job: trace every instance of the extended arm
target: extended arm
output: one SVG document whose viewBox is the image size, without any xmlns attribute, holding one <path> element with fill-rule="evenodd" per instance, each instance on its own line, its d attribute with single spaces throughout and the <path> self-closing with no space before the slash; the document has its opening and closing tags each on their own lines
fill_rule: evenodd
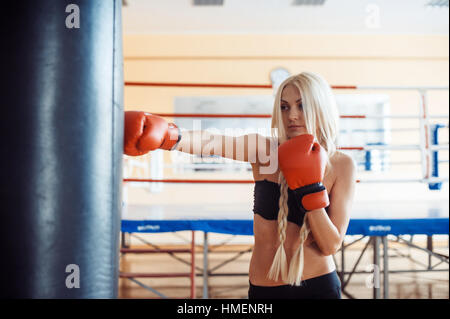
<svg viewBox="0 0 450 319">
<path fill-rule="evenodd" d="M 124 154 L 131 156 L 140 156 L 157 149 L 162 149 L 171 151 L 175 150 L 192 154 L 204 156 L 214 155 L 230 159 L 247 162 L 262 164 L 268 164 L 260 169 L 266 172 L 276 170 L 277 164 L 277 154 L 276 150 L 278 145 L 276 140 L 257 134 L 250 134 L 238 136 L 229 136 L 218 134 L 214 134 L 206 130 L 198 131 L 181 131 L 174 123 L 169 123 L 162 118 L 152 114 L 140 111 L 125 111 L 125 118 L 124 147 Z"/>
<path fill-rule="evenodd" d="M 247 162 L 254 163 L 258 161 L 264 161 L 265 157 L 270 157 L 270 141 L 265 137 L 258 134 L 251 134 L 234 137 L 235 136 L 230 136 L 215 134 L 205 130 L 200 131 L 186 131 L 182 132 L 182 138 L 174 150 L 196 155 L 205 156 L 214 155 L 230 159 Z"/>
</svg>

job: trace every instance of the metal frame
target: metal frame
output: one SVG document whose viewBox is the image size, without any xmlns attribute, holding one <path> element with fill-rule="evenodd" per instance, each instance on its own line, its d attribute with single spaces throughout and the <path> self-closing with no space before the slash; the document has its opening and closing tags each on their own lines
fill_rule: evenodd
<svg viewBox="0 0 450 319">
<path fill-rule="evenodd" d="M 399 235 L 396 238 L 395 242 L 404 244 L 412 248 L 421 250 L 429 254 L 428 265 L 421 264 L 415 260 L 410 256 L 405 256 L 392 247 L 390 250 L 395 252 L 398 256 L 409 259 L 418 264 L 425 267 L 425 269 L 409 270 L 390 270 L 389 265 L 388 242 L 393 240 L 388 239 L 388 236 L 369 236 L 361 235 L 361 237 L 347 244 L 343 244 L 340 250 L 341 258 L 340 268 L 336 269 L 341 281 L 341 287 L 342 293 L 352 300 L 357 298 L 351 294 L 346 289 L 353 275 L 362 274 L 373 276 L 373 299 L 380 299 L 382 294 L 384 299 L 389 299 L 389 274 L 437 271 L 449 271 L 449 269 L 434 269 L 439 265 L 443 263 L 449 264 L 449 256 L 437 253 L 433 251 L 433 235 L 427 236 L 427 248 L 419 247 L 412 242 L 412 238 L 408 240 Z M 194 231 L 192 231 L 191 249 L 161 249 L 157 246 L 139 237 L 135 236 L 144 243 L 152 247 L 152 249 L 129 249 L 125 242 L 125 233 L 122 233 L 122 254 L 131 253 L 166 253 L 175 259 L 190 266 L 190 273 L 160 273 L 156 274 L 144 273 L 139 273 L 133 274 L 121 272 L 120 278 L 127 278 L 144 288 L 156 294 L 162 298 L 168 298 L 162 294 L 134 278 L 190 277 L 191 281 L 191 293 L 190 298 L 195 299 L 195 276 L 203 276 L 203 290 L 202 299 L 209 299 L 209 278 L 217 276 L 248 276 L 248 272 L 242 273 L 216 273 L 217 270 L 242 256 L 243 254 L 252 252 L 252 248 L 236 252 L 236 254 L 215 267 L 210 268 L 208 257 L 210 253 L 214 252 L 209 247 L 207 232 L 203 232 L 203 268 L 195 267 L 195 244 Z M 345 271 L 346 266 L 345 261 L 345 249 L 366 238 L 370 238 L 367 242 L 353 265 L 351 271 Z M 370 246 L 373 251 L 373 263 L 377 268 L 372 271 L 358 271 L 357 268 L 362 258 Z M 175 253 L 191 253 L 191 263 L 176 256 Z M 438 259 L 439 263 L 432 265 L 432 258 Z M 228 242 L 223 242 L 217 247 L 226 246 Z M 336 256 L 333 256 L 336 265 Z M 232 252 L 228 250 L 219 252 Z M 380 250 L 382 245 L 382 255 Z M 381 282 L 381 276 L 384 278 Z"/>
<path fill-rule="evenodd" d="M 121 253 L 120 258 L 126 254 L 139 254 L 162 253 L 167 253 L 179 261 L 189 265 L 190 269 L 190 273 L 129 273 L 120 271 L 119 276 L 121 278 L 126 278 L 133 282 L 163 298 L 168 298 L 165 295 L 135 279 L 136 278 L 164 278 L 187 277 L 189 278 L 191 283 L 190 290 L 190 299 L 196 299 L 195 272 L 195 231 L 191 231 L 192 235 L 190 246 L 190 249 L 160 249 L 158 246 L 148 242 L 138 237 L 142 241 L 146 244 L 153 247 L 152 249 L 130 249 L 126 241 L 126 233 L 122 233 L 121 247 L 120 251 Z M 176 253 L 190 253 L 191 259 L 190 263 L 174 255 Z"/>
<path fill-rule="evenodd" d="M 368 274 L 373 275 L 374 282 L 373 285 L 373 299 L 381 299 L 381 285 L 380 274 L 382 273 L 383 277 L 383 299 L 389 299 L 389 274 L 398 273 L 420 272 L 439 271 L 449 271 L 449 268 L 443 269 L 434 269 L 439 265 L 443 263 L 449 264 L 449 256 L 440 254 L 433 252 L 432 235 L 427 235 L 427 248 L 420 247 L 405 239 L 400 235 L 398 234 L 396 242 L 401 242 L 412 248 L 421 250 L 425 252 L 429 255 L 428 264 L 425 269 L 411 270 L 389 270 L 388 236 L 364 236 L 346 245 L 343 244 L 340 251 L 341 253 L 341 269 L 337 270 L 341 279 L 342 293 L 351 299 L 357 299 L 345 289 L 351 278 L 354 274 Z M 351 272 L 346 272 L 345 269 L 344 257 L 345 249 L 350 246 L 366 237 L 369 237 L 369 239 L 352 268 Z M 374 259 L 373 260 L 374 265 L 379 268 L 371 272 L 369 271 L 355 271 L 367 249 L 371 244 L 372 246 Z M 432 266 L 432 257 L 437 258 L 440 262 Z M 380 249 L 381 243 L 383 246 L 383 256 L 380 255 Z M 417 263 L 417 262 L 409 256 L 403 256 L 400 257 L 406 257 Z M 381 259 L 383 259 L 383 266 L 381 269 Z M 382 269 L 382 272 L 378 270 Z"/>
</svg>

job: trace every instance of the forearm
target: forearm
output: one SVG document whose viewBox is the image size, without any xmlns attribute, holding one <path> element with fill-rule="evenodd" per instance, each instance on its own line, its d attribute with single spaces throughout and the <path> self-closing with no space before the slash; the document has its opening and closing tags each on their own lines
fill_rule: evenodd
<svg viewBox="0 0 450 319">
<path fill-rule="evenodd" d="M 334 224 L 333 224 L 324 208 L 319 209 L 311 211 L 306 214 L 307 219 L 309 223 L 309 226 L 315 241 L 320 249 L 324 255 L 332 255 L 336 253 L 339 248 L 341 244 L 341 237 L 338 230 Z"/>
<path fill-rule="evenodd" d="M 214 139 L 222 138 L 220 136 L 211 134 L 210 132 L 202 130 L 201 131 L 197 130 L 198 131 L 183 131 L 181 139 L 177 146 L 174 150 L 191 154 L 205 156 L 215 154 L 214 150 L 209 147 L 213 143 Z"/>
<path fill-rule="evenodd" d="M 272 165 L 264 166 L 263 171 L 276 171 L 277 161 L 273 160 L 273 156 L 277 153 L 272 151 L 276 146 L 272 145 L 273 141 L 265 137 L 258 134 L 246 134 L 238 136 L 228 135 L 223 135 L 219 133 L 213 133 L 207 130 L 197 131 L 186 131 L 182 132 L 182 136 L 180 141 L 174 150 L 197 155 L 206 156 L 212 155 L 234 160 L 246 162 L 255 163 L 259 160 L 263 163 L 272 163 Z"/>
</svg>

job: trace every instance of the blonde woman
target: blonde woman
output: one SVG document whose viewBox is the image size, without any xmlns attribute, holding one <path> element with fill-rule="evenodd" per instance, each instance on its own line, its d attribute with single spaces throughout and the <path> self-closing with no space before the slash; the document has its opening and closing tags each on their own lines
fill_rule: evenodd
<svg viewBox="0 0 450 319">
<path fill-rule="evenodd" d="M 276 95 L 272 118 L 272 137 L 267 137 L 257 134 L 252 134 L 236 137 L 210 134 L 206 131 L 190 131 L 181 133 L 177 127 L 156 116 L 141 112 L 125 112 L 125 153 L 129 155 L 141 155 L 158 148 L 174 150 L 201 155 L 215 155 L 251 163 L 255 183 L 254 192 L 254 246 L 249 269 L 249 299 L 279 298 L 286 299 L 341 299 L 341 286 L 332 256 L 340 248 L 348 226 L 355 187 L 355 165 L 350 157 L 336 150 L 338 127 L 338 114 L 331 88 L 321 76 L 307 71 L 287 79 L 281 84 Z"/>
</svg>

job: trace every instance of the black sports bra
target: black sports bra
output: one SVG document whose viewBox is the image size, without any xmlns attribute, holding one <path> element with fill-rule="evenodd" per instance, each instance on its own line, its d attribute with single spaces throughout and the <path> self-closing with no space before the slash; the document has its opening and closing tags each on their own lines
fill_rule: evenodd
<svg viewBox="0 0 450 319">
<path fill-rule="evenodd" d="M 273 182 L 266 180 L 255 181 L 254 194 L 254 203 L 253 212 L 268 220 L 277 220 L 279 208 L 280 186 L 278 183 Z M 302 226 L 305 213 L 296 203 L 295 193 L 288 188 L 288 215 L 287 220 L 296 224 Z"/>
</svg>

